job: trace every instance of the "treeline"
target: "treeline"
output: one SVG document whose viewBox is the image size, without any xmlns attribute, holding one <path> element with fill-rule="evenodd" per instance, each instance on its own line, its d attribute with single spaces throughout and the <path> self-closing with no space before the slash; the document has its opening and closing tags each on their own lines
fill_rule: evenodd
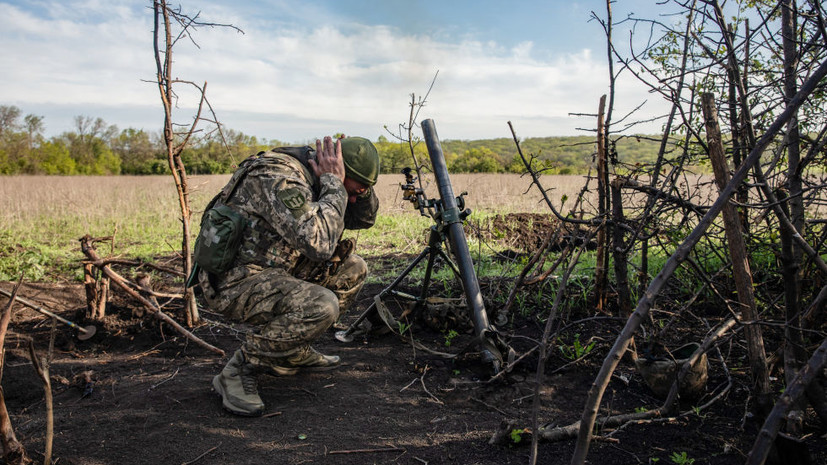
<svg viewBox="0 0 827 465">
<path fill-rule="evenodd" d="M 18 107 L 0 105 L 0 175 L 30 174 L 69 175 L 141 175 L 169 173 L 166 150 L 161 134 L 130 128 L 121 130 L 99 118 L 76 116 L 74 130 L 47 139 L 44 135 L 44 117 L 29 114 L 24 116 Z M 219 174 L 232 172 L 240 161 L 250 155 L 274 146 L 295 145 L 276 140 L 259 139 L 233 130 L 223 130 L 223 139 L 215 132 L 209 137 L 200 137 L 181 154 L 190 174 Z M 449 170 L 458 173 L 490 172 L 525 172 L 513 140 L 507 138 L 479 140 L 446 140 L 442 144 Z M 534 165 L 549 174 L 572 174 L 585 173 L 593 163 L 594 138 L 590 136 L 531 138 L 520 141 L 523 153 L 534 160 Z M 408 144 L 379 136 L 374 143 L 379 151 L 383 173 L 398 173 L 402 168 L 414 165 Z M 627 163 L 641 163 L 655 160 L 659 144 L 647 138 L 620 138 L 616 147 L 618 158 Z M 415 145 L 415 154 L 420 163 L 429 161 L 424 143 Z"/>
</svg>

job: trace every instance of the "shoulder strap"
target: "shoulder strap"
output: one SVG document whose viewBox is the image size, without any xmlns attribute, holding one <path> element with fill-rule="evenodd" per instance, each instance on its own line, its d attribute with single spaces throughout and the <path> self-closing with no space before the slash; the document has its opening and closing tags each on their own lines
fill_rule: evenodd
<svg viewBox="0 0 827 465">
<path fill-rule="evenodd" d="M 250 156 L 241 163 L 238 170 L 234 172 L 229 183 L 223 187 L 221 191 L 209 202 L 205 209 L 205 211 L 214 207 L 217 201 L 221 200 L 222 203 L 226 203 L 235 191 L 237 187 L 246 176 L 252 168 L 259 165 L 258 161 L 264 158 L 262 155 L 267 152 L 262 151 L 255 155 Z"/>
<path fill-rule="evenodd" d="M 274 152 L 278 154 L 288 155 L 298 160 L 307 159 L 312 149 L 309 147 L 277 147 L 272 149 L 268 152 L 262 151 L 245 159 L 239 166 L 239 168 L 233 175 L 230 181 L 208 204 L 204 211 L 211 209 L 219 199 L 222 203 L 226 203 L 235 191 L 237 187 L 240 183 L 252 169 L 266 163 L 270 157 L 265 154 Z"/>
</svg>

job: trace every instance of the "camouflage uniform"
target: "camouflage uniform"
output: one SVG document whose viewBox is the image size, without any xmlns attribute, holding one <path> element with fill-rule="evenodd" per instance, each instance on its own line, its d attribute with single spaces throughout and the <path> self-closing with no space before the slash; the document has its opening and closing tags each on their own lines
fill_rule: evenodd
<svg viewBox="0 0 827 465">
<path fill-rule="evenodd" d="M 246 170 L 246 174 L 225 203 L 249 220 L 243 234 L 242 243 L 231 269 L 219 275 L 200 270 L 198 279 L 208 306 L 232 319 L 256 326 L 258 331 L 249 335 L 242 349 L 247 361 L 258 367 L 279 366 L 282 361 L 309 349 L 309 344 L 320 336 L 354 301 L 367 276 L 367 266 L 362 258 L 353 254 L 338 257 L 342 260 L 330 266 L 344 229 L 363 229 L 373 226 L 378 208 L 378 200 L 372 188 L 352 204 L 348 204 L 348 195 L 341 181 L 332 174 L 323 174 L 317 178 L 308 167 L 307 160 L 315 156 L 315 151 L 309 147 L 279 147 L 244 160 L 226 189 Z"/>
</svg>

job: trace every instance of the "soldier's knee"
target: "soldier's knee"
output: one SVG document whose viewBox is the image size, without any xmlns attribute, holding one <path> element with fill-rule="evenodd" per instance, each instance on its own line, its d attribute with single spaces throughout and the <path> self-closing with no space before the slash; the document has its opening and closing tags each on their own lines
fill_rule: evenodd
<svg viewBox="0 0 827 465">
<path fill-rule="evenodd" d="M 318 293 L 314 299 L 313 306 L 316 313 L 316 318 L 320 321 L 331 324 L 338 319 L 339 311 L 339 303 L 338 298 L 334 292 L 319 286 Z"/>
</svg>

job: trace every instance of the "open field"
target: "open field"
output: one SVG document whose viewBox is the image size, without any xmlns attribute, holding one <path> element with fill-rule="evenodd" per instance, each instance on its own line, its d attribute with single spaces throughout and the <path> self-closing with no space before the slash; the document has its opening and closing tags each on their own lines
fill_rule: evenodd
<svg viewBox="0 0 827 465">
<path fill-rule="evenodd" d="M 82 258 L 77 240 L 87 234 L 95 237 L 113 237 L 110 248 L 101 252 L 129 258 L 151 258 L 176 254 L 180 249 L 181 226 L 177 194 L 171 176 L 13 176 L 0 179 L 0 279 L 14 280 L 23 272 L 28 280 L 48 280 L 75 271 L 75 279 L 82 279 L 77 262 Z M 402 200 L 400 185 L 404 180 L 403 175 L 380 175 L 376 188 L 380 199 L 380 210 L 376 227 L 363 231 L 346 233 L 358 238 L 360 253 L 367 256 L 417 253 L 427 239 L 426 231 L 432 220 L 420 216 L 410 203 Z M 531 184 L 531 177 L 514 174 L 455 174 L 451 176 L 455 196 L 467 191 L 466 207 L 474 211 L 467 222 L 478 229 L 485 229 L 492 215 L 518 213 L 551 214 L 539 190 Z M 586 182 L 586 177 L 581 175 L 546 175 L 541 178 L 549 199 L 558 211 L 569 212 Z M 230 175 L 190 176 L 193 234 L 197 234 L 197 227 L 202 209 L 228 180 Z M 596 187 L 593 179 L 583 201 L 587 219 L 596 209 Z M 423 185 L 428 198 L 438 198 L 437 188 L 431 177 L 424 176 Z M 701 204 L 711 202 L 708 197 L 692 196 L 694 202 Z M 686 180 L 689 186 L 704 178 L 696 176 Z M 643 197 L 638 194 L 628 201 L 639 202 Z M 699 191 L 709 193 L 708 186 Z"/>
<path fill-rule="evenodd" d="M 12 280 L 26 269 L 28 279 L 43 279 L 54 264 L 65 269 L 81 257 L 77 240 L 87 234 L 96 237 L 114 236 L 112 253 L 129 257 L 149 257 L 172 254 L 179 250 L 181 229 L 177 195 L 171 176 L 17 176 L 0 178 L 0 237 L 4 250 L 0 250 L 0 278 Z M 411 204 L 402 200 L 399 185 L 405 179 L 400 175 L 381 175 L 377 187 L 381 207 L 378 227 L 359 233 L 360 247 L 365 253 L 412 253 L 418 250 L 425 239 L 422 233 L 430 224 L 430 220 L 421 217 Z M 496 213 L 523 212 L 549 212 L 537 189 L 530 188 L 530 178 L 511 174 L 452 175 L 455 193 L 468 192 L 465 205 L 474 211 L 472 219 L 479 220 Z M 229 174 L 190 177 L 194 229 L 196 233 L 201 211 L 210 199 L 229 180 Z M 564 194 L 573 199 L 585 183 L 583 176 L 547 176 L 542 181 L 552 189 L 550 195 L 557 203 Z M 425 182 L 426 193 L 431 197 L 438 196 L 434 183 Z M 13 255 L 19 257 L 15 263 L 8 258 Z"/>
</svg>

